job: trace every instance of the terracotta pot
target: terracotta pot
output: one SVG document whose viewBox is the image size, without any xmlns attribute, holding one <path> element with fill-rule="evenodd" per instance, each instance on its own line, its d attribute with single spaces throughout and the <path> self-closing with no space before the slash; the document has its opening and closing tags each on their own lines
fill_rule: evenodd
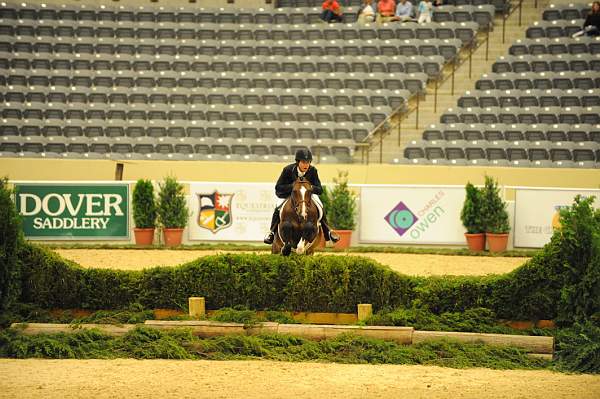
<svg viewBox="0 0 600 399">
<path fill-rule="evenodd" d="M 340 240 L 336 243 L 333 246 L 335 250 L 339 250 L 346 249 L 350 247 L 351 240 L 352 230 L 335 230 L 336 233 L 340 236 Z"/>
<path fill-rule="evenodd" d="M 506 250 L 508 239 L 509 234 L 507 233 L 498 234 L 490 233 L 486 233 L 486 237 L 488 242 L 489 250 L 491 252 L 502 252 Z"/>
<path fill-rule="evenodd" d="M 485 233 L 476 233 L 474 234 L 464 233 L 468 246 L 469 250 L 474 251 L 483 251 L 485 248 Z"/>
<path fill-rule="evenodd" d="M 143 246 L 152 245 L 154 237 L 154 233 L 155 229 L 153 228 L 134 228 L 134 232 L 135 242 L 137 246 Z"/>
<path fill-rule="evenodd" d="M 326 248 L 326 242 L 324 238 L 324 236 L 321 231 L 320 238 L 320 240 L 317 245 L 316 248 L 318 250 Z"/>
<path fill-rule="evenodd" d="M 164 242 L 166 246 L 171 247 L 181 245 L 182 240 L 183 228 L 163 228 L 164 238 Z"/>
</svg>

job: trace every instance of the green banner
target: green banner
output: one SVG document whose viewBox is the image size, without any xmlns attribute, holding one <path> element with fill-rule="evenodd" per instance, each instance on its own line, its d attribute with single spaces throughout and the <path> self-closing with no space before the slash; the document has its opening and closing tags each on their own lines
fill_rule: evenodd
<svg viewBox="0 0 600 399">
<path fill-rule="evenodd" d="M 125 184 L 15 184 L 16 206 L 22 217 L 24 233 L 27 238 L 52 239 L 129 239 L 129 187 Z"/>
</svg>

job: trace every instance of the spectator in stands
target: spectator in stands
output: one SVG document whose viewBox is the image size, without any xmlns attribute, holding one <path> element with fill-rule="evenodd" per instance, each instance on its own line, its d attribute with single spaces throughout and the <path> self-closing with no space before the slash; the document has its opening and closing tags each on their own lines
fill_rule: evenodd
<svg viewBox="0 0 600 399">
<path fill-rule="evenodd" d="M 358 11 L 357 23 L 364 25 L 369 24 L 375 21 L 375 13 L 374 9 L 372 5 L 372 0 L 364 0 L 364 1 L 361 7 Z"/>
<path fill-rule="evenodd" d="M 328 23 L 335 22 L 343 22 L 343 14 L 340 5 L 337 0 L 325 0 L 322 4 L 322 8 L 323 10 L 320 18 L 324 21 Z"/>
<path fill-rule="evenodd" d="M 312 196 L 312 200 L 322 205 L 318 195 L 322 194 L 322 186 L 318 174 L 317 169 L 311 165 L 312 159 L 312 152 L 308 149 L 300 149 L 296 151 L 295 158 L 296 162 L 288 165 L 283 169 L 275 187 L 276 196 L 281 199 L 279 204 L 275 209 L 272 218 L 270 230 L 263 240 L 265 244 L 272 244 L 275 238 L 280 220 L 280 209 L 286 199 L 290 197 L 294 183 L 297 178 L 301 177 L 307 180 L 311 183 L 313 191 Z M 326 218 L 325 209 L 323 209 L 323 214 L 320 222 L 323 232 L 325 240 L 335 243 L 340 239 L 339 235 L 330 228 Z"/>
<path fill-rule="evenodd" d="M 397 4 L 395 16 L 393 19 L 395 21 L 408 21 L 413 19 L 413 6 L 411 2 L 406 0 L 400 0 L 398 4 Z"/>
<path fill-rule="evenodd" d="M 379 23 L 385 23 L 393 20 L 395 16 L 395 12 L 396 6 L 395 0 L 379 0 L 377 7 L 378 9 L 378 15 L 377 19 Z"/>
<path fill-rule="evenodd" d="M 592 7 L 590 12 L 586 18 L 582 30 L 574 34 L 573 37 L 576 37 L 584 35 L 591 36 L 600 36 L 600 1 L 596 1 L 592 3 Z"/>
<path fill-rule="evenodd" d="M 433 8 L 432 3 L 428 0 L 423 0 L 419 3 L 418 8 L 418 23 L 421 24 L 427 23 L 431 23 L 432 16 L 433 12 Z"/>
</svg>

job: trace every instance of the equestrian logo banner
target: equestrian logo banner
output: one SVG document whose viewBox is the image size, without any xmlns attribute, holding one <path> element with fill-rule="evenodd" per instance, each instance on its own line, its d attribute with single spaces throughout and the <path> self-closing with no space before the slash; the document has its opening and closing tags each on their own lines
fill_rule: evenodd
<svg viewBox="0 0 600 399">
<path fill-rule="evenodd" d="M 404 204 L 401 200 L 385 217 L 385 219 L 396 232 L 401 236 L 407 231 L 419 220 L 415 214 Z"/>
<path fill-rule="evenodd" d="M 231 203 L 234 194 L 222 194 L 215 190 L 212 194 L 207 194 L 201 193 L 197 194 L 199 199 L 200 207 L 199 215 L 197 220 L 200 227 L 207 229 L 214 233 L 231 226 L 232 222 Z"/>
</svg>

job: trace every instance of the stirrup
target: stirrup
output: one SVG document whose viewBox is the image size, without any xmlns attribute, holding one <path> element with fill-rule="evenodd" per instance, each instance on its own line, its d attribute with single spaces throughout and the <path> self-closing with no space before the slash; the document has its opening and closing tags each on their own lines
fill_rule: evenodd
<svg viewBox="0 0 600 399">
<path fill-rule="evenodd" d="M 274 232 L 270 231 L 264 238 L 263 241 L 265 244 L 269 244 L 269 245 L 273 243 L 274 241 L 275 236 Z"/>
<path fill-rule="evenodd" d="M 329 232 L 329 237 L 332 243 L 337 243 L 340 239 L 340 237 L 335 231 L 331 230 Z"/>
</svg>

